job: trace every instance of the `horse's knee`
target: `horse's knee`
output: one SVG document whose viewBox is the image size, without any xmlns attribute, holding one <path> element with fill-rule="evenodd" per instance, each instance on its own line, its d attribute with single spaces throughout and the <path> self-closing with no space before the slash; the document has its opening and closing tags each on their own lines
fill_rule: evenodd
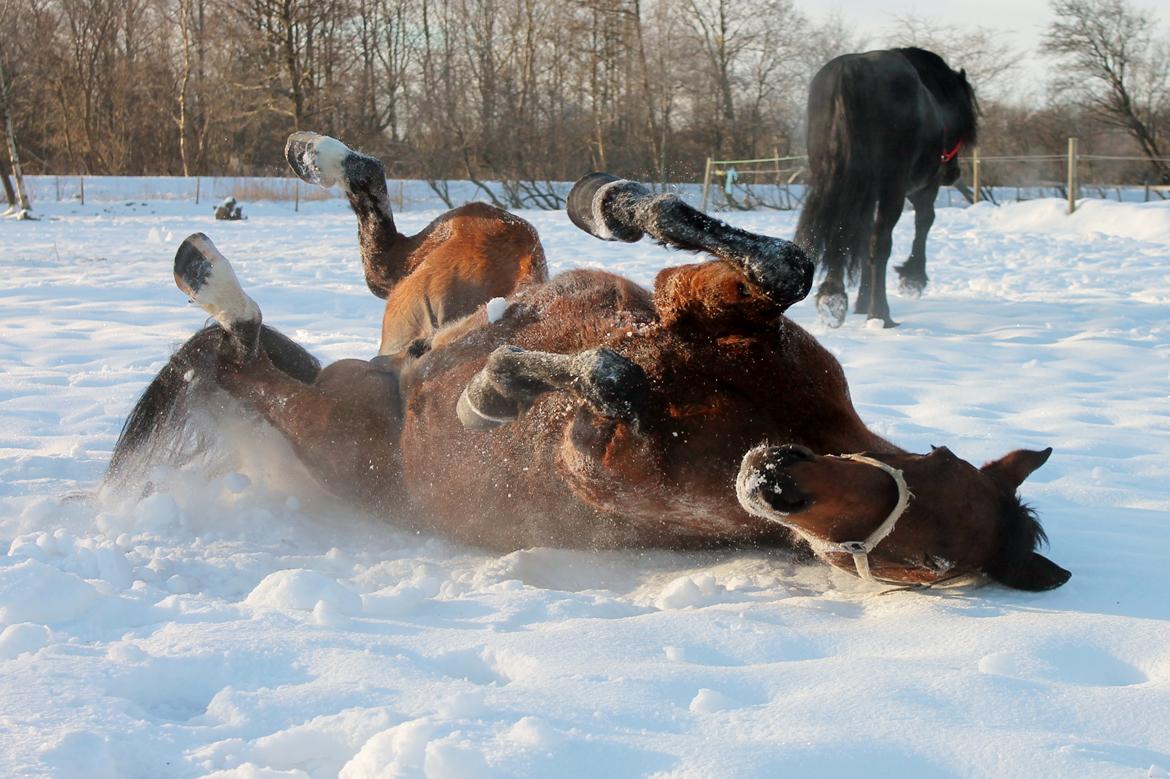
<svg viewBox="0 0 1170 779">
<path fill-rule="evenodd" d="M 737 268 L 727 262 L 716 261 L 664 269 L 655 280 L 654 305 L 663 324 L 670 325 L 678 323 L 730 325 L 736 323 L 763 322 L 778 319 L 782 313 L 782 308 L 760 290 Z"/>
</svg>

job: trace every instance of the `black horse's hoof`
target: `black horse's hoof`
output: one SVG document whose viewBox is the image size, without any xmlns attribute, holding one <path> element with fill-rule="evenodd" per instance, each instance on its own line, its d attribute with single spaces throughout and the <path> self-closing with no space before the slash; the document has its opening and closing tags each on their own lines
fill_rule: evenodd
<svg viewBox="0 0 1170 779">
<path fill-rule="evenodd" d="M 913 265 L 909 262 L 894 266 L 899 278 L 898 290 L 901 295 L 909 297 L 920 297 L 928 284 L 928 278 L 925 273 L 923 264 L 917 263 Z"/>
<path fill-rule="evenodd" d="M 816 307 L 820 318 L 823 323 L 832 328 L 838 328 L 844 323 L 848 309 L 848 300 L 846 294 L 839 292 L 818 293 L 816 300 Z"/>
<path fill-rule="evenodd" d="M 927 283 L 925 279 L 909 276 L 903 276 L 899 278 L 898 290 L 900 295 L 907 297 L 920 298 L 925 290 Z"/>
<path fill-rule="evenodd" d="M 566 211 L 572 223 L 587 233 L 603 240 L 633 242 L 640 240 L 644 234 L 642 229 L 620 213 L 614 208 L 615 200 L 620 196 L 638 198 L 649 196 L 649 191 L 641 185 L 603 172 L 593 172 L 579 179 L 572 188 L 567 199 Z"/>
</svg>

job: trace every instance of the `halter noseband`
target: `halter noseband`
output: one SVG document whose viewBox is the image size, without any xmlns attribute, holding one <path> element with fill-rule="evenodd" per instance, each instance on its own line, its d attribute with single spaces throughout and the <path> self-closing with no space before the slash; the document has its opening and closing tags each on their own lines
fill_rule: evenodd
<svg viewBox="0 0 1170 779">
<path fill-rule="evenodd" d="M 857 573 L 861 579 L 872 582 L 879 581 L 871 574 L 868 556 L 891 532 L 909 504 L 911 496 L 906 484 L 902 471 L 875 459 L 859 454 L 840 455 L 840 459 L 846 459 L 866 464 L 880 469 L 888 474 L 894 481 L 898 489 L 898 501 L 884 521 L 864 541 L 826 542 L 818 542 L 813 545 L 820 552 L 832 552 L 847 553 L 852 555 Z"/>
</svg>

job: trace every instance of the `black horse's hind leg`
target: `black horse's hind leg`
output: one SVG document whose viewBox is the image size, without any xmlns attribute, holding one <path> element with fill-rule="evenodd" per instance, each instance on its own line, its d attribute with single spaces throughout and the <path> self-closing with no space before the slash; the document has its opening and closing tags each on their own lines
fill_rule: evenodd
<svg viewBox="0 0 1170 779">
<path fill-rule="evenodd" d="M 465 427 L 472 429 L 491 429 L 516 418 L 531 406 L 540 395 L 554 390 L 567 390 L 577 395 L 603 417 L 633 421 L 644 404 L 647 391 L 647 379 L 641 367 L 607 348 L 597 348 L 570 355 L 530 351 L 507 345 L 498 348 L 490 355 L 486 364 L 468 383 L 457 404 L 457 412 Z"/>
<path fill-rule="evenodd" d="M 866 313 L 868 319 L 881 319 L 887 328 L 896 327 L 898 323 L 891 319 L 886 289 L 886 269 L 892 248 L 892 233 L 904 207 L 904 196 L 894 187 L 879 200 L 873 234 L 869 262 L 862 271 L 868 275 L 869 289 L 869 303 Z"/>
<path fill-rule="evenodd" d="M 848 298 L 844 282 L 844 261 L 829 262 L 826 257 L 826 277 L 819 286 L 816 296 L 816 306 L 820 319 L 831 327 L 838 327 L 843 323 L 848 307 Z"/>
<path fill-rule="evenodd" d="M 285 157 L 292 170 L 304 181 L 326 187 L 339 185 L 345 193 L 358 220 L 359 243 L 367 286 L 377 296 L 384 299 L 399 280 L 406 275 L 404 237 L 398 233 L 390 210 L 384 166 L 380 160 L 354 151 L 336 139 L 316 133 L 302 131 L 291 134 L 286 142 Z"/>
<path fill-rule="evenodd" d="M 673 194 L 652 194 L 643 185 L 603 173 L 592 173 L 577 181 L 568 198 L 567 212 L 574 224 L 592 235 L 607 240 L 634 242 L 646 234 L 666 245 L 683 250 L 706 252 L 735 266 L 782 310 L 807 296 L 811 287 L 814 265 L 804 252 L 792 242 L 752 233 L 730 226 L 691 207 Z"/>
<path fill-rule="evenodd" d="M 935 184 L 911 194 L 908 198 L 913 206 L 915 214 L 915 234 L 910 255 L 906 262 L 895 267 L 900 277 L 899 288 L 904 294 L 920 296 L 928 283 L 926 271 L 926 242 L 928 233 L 935 219 L 935 202 L 939 186 Z"/>
</svg>

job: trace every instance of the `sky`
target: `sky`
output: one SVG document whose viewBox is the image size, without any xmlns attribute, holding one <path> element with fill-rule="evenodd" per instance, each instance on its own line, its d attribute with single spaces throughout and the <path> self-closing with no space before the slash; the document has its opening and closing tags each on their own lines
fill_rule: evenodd
<svg viewBox="0 0 1170 779">
<path fill-rule="evenodd" d="M 884 2 L 872 2 L 868 0 L 833 0 L 829 3 L 806 3 L 801 6 L 812 18 L 823 17 L 834 11 L 840 14 L 856 32 L 864 36 L 868 44 L 876 48 L 886 45 L 899 17 L 915 17 L 935 25 L 965 28 L 985 27 L 1000 31 L 1006 36 L 1011 49 L 1021 53 L 1014 93 L 1042 93 L 1050 63 L 1034 53 L 1038 48 L 1044 33 L 1053 16 L 1048 0 L 933 0 L 927 3 L 916 0 L 892 0 Z M 1148 11 L 1161 22 L 1163 32 L 1170 33 L 1166 20 L 1170 15 L 1155 3 L 1130 0 L 1134 7 Z M 1028 83 L 1033 83 L 1041 89 L 1032 90 Z"/>
</svg>

